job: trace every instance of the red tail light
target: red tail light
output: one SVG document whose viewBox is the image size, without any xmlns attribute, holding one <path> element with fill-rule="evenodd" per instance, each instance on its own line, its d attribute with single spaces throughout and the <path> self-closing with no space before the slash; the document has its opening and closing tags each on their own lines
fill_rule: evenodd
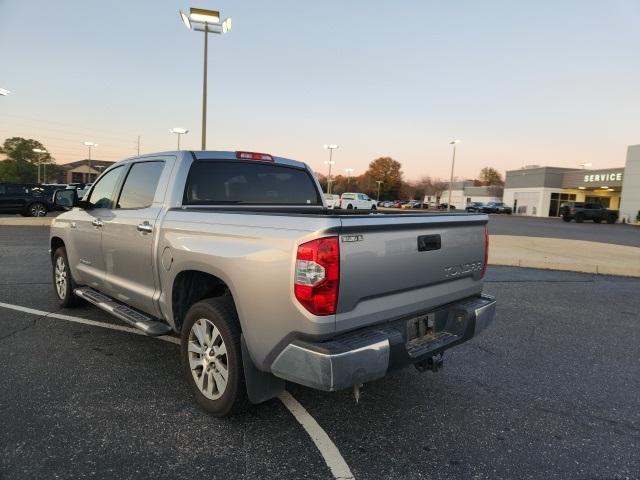
<svg viewBox="0 0 640 480">
<path fill-rule="evenodd" d="M 330 315 L 335 314 L 337 305 L 339 285 L 339 270 L 340 262 L 338 237 L 324 237 L 300 245 L 297 250 L 296 264 L 294 284 L 294 291 L 296 299 L 311 313 L 317 315 Z"/>
<path fill-rule="evenodd" d="M 242 160 L 251 160 L 264 161 L 273 162 L 274 161 L 272 156 L 268 154 L 253 152 L 248 152 L 236 151 L 236 158 Z"/>
<path fill-rule="evenodd" d="M 488 264 L 489 246 L 489 235 L 488 228 L 485 224 L 484 237 L 485 235 L 485 244 L 484 261 L 483 266 L 481 272 L 481 278 L 485 278 L 484 277 L 486 273 Z"/>
</svg>

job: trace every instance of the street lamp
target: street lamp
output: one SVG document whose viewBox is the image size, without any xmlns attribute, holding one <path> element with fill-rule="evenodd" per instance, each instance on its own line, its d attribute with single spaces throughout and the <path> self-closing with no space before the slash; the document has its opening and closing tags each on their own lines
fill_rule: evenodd
<svg viewBox="0 0 640 480">
<path fill-rule="evenodd" d="M 169 132 L 177 135 L 178 136 L 177 149 L 178 150 L 180 150 L 180 139 L 181 135 L 183 135 L 189 133 L 189 130 L 182 128 L 175 127 L 170 129 L 169 128 Z"/>
<path fill-rule="evenodd" d="M 327 191 L 328 194 L 332 193 L 331 192 L 331 166 L 335 163 L 332 159 L 332 154 L 335 149 L 339 148 L 338 145 L 328 144 L 324 144 L 326 145 L 322 146 L 330 151 L 330 157 L 328 162 L 324 162 L 324 163 L 329 165 L 329 170 L 327 182 L 328 182 Z"/>
<path fill-rule="evenodd" d="M 452 141 L 448 144 L 453 145 L 453 151 L 451 171 L 448 195 L 447 212 L 449 212 L 451 207 L 451 200 L 452 186 L 455 162 L 456 146 L 460 141 L 461 140 L 457 139 Z"/>
<path fill-rule="evenodd" d="M 84 145 L 88 147 L 88 162 L 89 172 L 87 177 L 88 179 L 88 183 L 92 182 L 91 181 L 91 173 L 92 167 L 91 156 L 91 152 L 93 147 L 98 147 L 98 144 L 95 143 L 91 141 L 84 141 L 83 144 Z"/>
<path fill-rule="evenodd" d="M 204 32 L 204 55 L 202 111 L 202 141 L 201 146 L 202 150 L 206 150 L 206 128 L 207 106 L 207 69 L 208 47 L 208 34 L 213 33 L 217 34 L 226 33 L 231 30 L 231 18 L 226 19 L 220 24 L 220 11 L 197 8 L 190 8 L 189 15 L 179 10 L 179 14 L 184 24 L 188 29 L 196 31 Z"/>
<path fill-rule="evenodd" d="M 350 177 L 354 170 L 353 168 L 348 168 L 344 171 L 347 172 L 347 190 L 349 189 L 350 181 Z"/>
<path fill-rule="evenodd" d="M 375 182 L 378 184 L 377 193 L 377 202 L 379 202 L 380 190 L 381 184 L 385 183 L 384 182 L 379 180 Z"/>
<path fill-rule="evenodd" d="M 11 92 L 12 91 L 2 88 L 0 88 L 0 95 L 2 96 L 6 96 L 10 94 Z"/>
<path fill-rule="evenodd" d="M 40 156 L 49 153 L 44 149 L 37 148 L 33 148 L 32 151 L 35 153 L 40 154 L 38 155 L 37 174 L 37 183 L 39 184 L 41 183 L 40 172 L 40 166 L 42 162 L 42 157 Z"/>
</svg>

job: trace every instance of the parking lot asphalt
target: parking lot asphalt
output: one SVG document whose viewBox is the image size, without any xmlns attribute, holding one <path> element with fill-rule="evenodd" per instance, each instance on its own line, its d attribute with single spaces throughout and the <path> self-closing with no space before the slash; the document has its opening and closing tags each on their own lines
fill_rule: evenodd
<svg viewBox="0 0 640 480">
<path fill-rule="evenodd" d="M 441 372 L 421 374 L 411 367 L 366 385 L 357 405 L 350 391 L 323 393 L 291 384 L 287 389 L 309 411 L 334 442 L 357 479 L 467 478 L 596 479 L 640 478 L 640 322 L 640 279 L 503 267 L 490 269 L 485 290 L 499 297 L 496 323 L 481 336 L 445 354 L 445 367 Z M 180 375 L 178 346 L 152 338 L 41 317 L 0 307 L 0 479 L 45 478 L 333 478 L 310 438 L 277 399 L 230 419 L 216 419 L 199 410 Z M 45 227 L 0 227 L 0 302 L 52 312 L 59 311 L 53 298 Z M 109 323 L 118 323 L 92 306 L 59 312 Z"/>
<path fill-rule="evenodd" d="M 589 241 L 640 247 L 640 226 L 624 224 L 608 224 L 604 223 L 598 224 L 588 221 L 583 223 L 565 222 L 560 218 L 545 218 L 490 214 L 489 228 L 492 235 L 508 235 L 555 238 Z"/>
</svg>

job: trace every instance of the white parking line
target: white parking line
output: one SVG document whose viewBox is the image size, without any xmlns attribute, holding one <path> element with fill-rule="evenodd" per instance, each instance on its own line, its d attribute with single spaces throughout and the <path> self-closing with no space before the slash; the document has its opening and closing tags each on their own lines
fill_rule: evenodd
<svg viewBox="0 0 640 480">
<path fill-rule="evenodd" d="M 289 392 L 284 391 L 278 398 L 305 430 L 319 451 L 332 474 L 336 480 L 352 480 L 355 479 L 346 462 L 335 445 L 324 430 L 299 402 L 289 393 Z M 146 336 L 143 332 L 137 329 L 115 324 L 105 323 L 73 316 L 44 311 L 16 305 L 0 302 L 0 307 L 43 317 L 48 319 L 52 318 L 82 324 Z M 170 336 L 160 336 L 154 338 L 180 345 L 180 339 Z"/>
</svg>

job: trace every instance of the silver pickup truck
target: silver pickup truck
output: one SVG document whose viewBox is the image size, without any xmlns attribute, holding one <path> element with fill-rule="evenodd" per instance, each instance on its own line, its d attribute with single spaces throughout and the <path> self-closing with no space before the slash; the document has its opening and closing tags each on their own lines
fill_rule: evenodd
<svg viewBox="0 0 640 480">
<path fill-rule="evenodd" d="M 147 155 L 118 162 L 105 170 L 82 200 L 73 189 L 56 191 L 55 204 L 69 210 L 52 221 L 50 240 L 54 288 L 60 306 L 71 307 L 85 300 L 150 335 L 179 335 L 185 375 L 200 406 L 220 417 L 280 394 L 287 380 L 325 391 L 344 389 L 383 377 L 393 369 L 412 364 L 420 370 L 436 370 L 441 364 L 443 351 L 474 337 L 494 319 L 495 299 L 482 293 L 488 251 L 487 216 L 475 214 L 348 214 L 328 210 L 312 170 L 301 162 L 253 152 L 183 151 Z"/>
</svg>

